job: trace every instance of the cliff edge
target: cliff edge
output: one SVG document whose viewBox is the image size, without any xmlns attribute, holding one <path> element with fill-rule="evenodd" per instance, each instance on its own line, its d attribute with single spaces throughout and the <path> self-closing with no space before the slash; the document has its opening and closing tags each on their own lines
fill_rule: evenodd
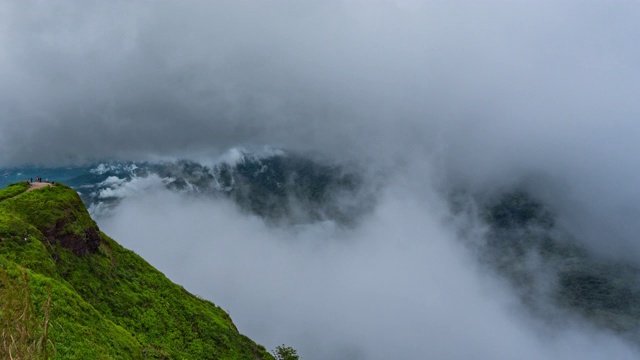
<svg viewBox="0 0 640 360">
<path fill-rule="evenodd" d="M 9 353 L 38 358 L 80 359 L 274 359 L 265 348 L 239 333 L 228 314 L 211 302 L 198 298 L 172 282 L 135 253 L 124 248 L 99 230 L 75 191 L 61 183 L 28 192 L 29 183 L 17 183 L 0 190 L 0 309 L 0 334 L 4 344 L 0 352 L 0 357 L 8 358 Z"/>
</svg>

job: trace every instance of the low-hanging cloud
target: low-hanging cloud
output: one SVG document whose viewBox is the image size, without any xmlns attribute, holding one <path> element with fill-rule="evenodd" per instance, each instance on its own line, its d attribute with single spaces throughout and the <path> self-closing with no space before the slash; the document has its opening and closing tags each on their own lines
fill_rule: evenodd
<svg viewBox="0 0 640 360">
<path fill-rule="evenodd" d="M 446 206 L 396 188 L 385 191 L 373 216 L 355 229 L 341 229 L 330 223 L 307 225 L 296 228 L 276 228 L 268 226 L 259 218 L 243 215 L 233 204 L 222 199 L 188 199 L 166 191 L 149 193 L 125 200 L 113 216 L 101 222 L 102 228 L 124 244 L 146 257 L 174 280 L 201 296 L 212 299 L 231 314 L 240 329 L 272 349 L 282 342 L 295 346 L 306 359 L 470 358 L 513 359 L 636 358 L 636 349 L 611 334 L 578 323 L 558 328 L 543 325 L 526 311 L 503 282 L 495 280 L 479 267 L 473 256 L 455 238 L 455 232 L 443 222 Z"/>
<path fill-rule="evenodd" d="M 332 350 L 349 358 L 374 358 L 391 348 L 409 357 L 462 357 L 465 348 L 444 338 L 446 334 L 457 333 L 488 358 L 525 353 L 535 358 L 567 357 L 578 344 L 592 350 L 595 357 L 611 350 L 624 358 L 627 348 L 609 335 L 567 331 L 551 347 L 542 346 L 525 323 L 515 320 L 482 293 L 483 278 L 470 269 L 454 245 L 453 234 L 441 228 L 428 203 L 440 201 L 442 194 L 461 187 L 475 193 L 496 193 L 516 187 L 524 188 L 548 204 L 561 226 L 599 255 L 637 263 L 640 206 L 638 141 L 640 106 L 635 97 L 640 91 L 640 51 L 636 44 L 640 28 L 638 5 L 631 2 L 472 4 L 410 1 L 382 2 L 347 1 L 323 2 L 272 1 L 152 3 L 148 2 L 66 2 L 49 3 L 3 2 L 0 11 L 0 165 L 38 164 L 54 166 L 108 159 L 131 160 L 217 156 L 232 146 L 256 147 L 269 146 L 319 154 L 343 163 L 352 161 L 384 180 L 385 189 L 403 188 L 417 198 L 381 201 L 372 220 L 347 234 L 329 224 L 290 231 L 265 228 L 258 219 L 247 217 L 222 204 L 186 203 L 179 198 L 161 197 L 167 207 L 148 207 L 151 201 L 143 192 L 125 202 L 104 226 L 113 237 L 138 250 L 172 277 L 224 304 L 241 323 L 271 343 L 291 339 L 310 352 L 332 358 Z M 517 345 L 500 353 L 485 325 L 485 313 L 492 314 Z M 278 318 L 296 332 L 280 337 L 271 320 L 253 320 L 273 307 Z M 187 261 L 204 254 L 223 256 L 211 271 L 194 269 L 211 261 Z M 149 233 L 167 246 L 179 246 L 178 238 L 190 245 L 161 252 L 161 247 L 146 247 Z M 311 284 L 307 294 L 276 286 L 281 292 L 269 289 L 281 278 L 298 288 Z M 474 312 L 450 300 L 468 295 L 483 311 Z M 454 280 L 437 278 L 440 264 L 451 271 Z M 430 348 L 411 348 L 430 336 L 437 340 Z M 451 328 L 452 315 L 463 312 L 463 326 Z M 222 239 L 208 225 L 211 219 L 226 219 L 218 225 Z M 155 230 L 173 220 L 177 232 Z M 396 325 L 393 335 L 383 331 L 386 322 Z M 255 265 L 274 269 L 268 272 L 248 271 Z M 146 232 L 136 233 L 132 221 L 139 221 Z M 225 250 L 247 261 L 232 262 Z M 361 298 L 374 299 L 369 308 L 363 307 Z M 343 327 L 333 324 L 336 316 L 346 321 Z M 415 303 L 439 295 L 432 304 Z M 280 307 L 287 294 L 296 298 Z"/>
</svg>

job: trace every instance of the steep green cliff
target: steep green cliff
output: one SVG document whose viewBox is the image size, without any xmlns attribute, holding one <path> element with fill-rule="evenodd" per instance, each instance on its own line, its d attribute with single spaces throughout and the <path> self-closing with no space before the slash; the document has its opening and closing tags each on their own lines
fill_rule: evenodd
<svg viewBox="0 0 640 360">
<path fill-rule="evenodd" d="M 7 358 L 9 351 L 21 358 L 25 357 L 67 359 L 272 359 L 271 355 L 261 346 L 239 333 L 228 314 L 211 302 L 198 298 L 172 282 L 136 254 L 124 248 L 100 231 L 74 190 L 61 184 L 28 191 L 29 183 L 17 183 L 0 191 L 0 342 L 0 357 Z"/>
</svg>

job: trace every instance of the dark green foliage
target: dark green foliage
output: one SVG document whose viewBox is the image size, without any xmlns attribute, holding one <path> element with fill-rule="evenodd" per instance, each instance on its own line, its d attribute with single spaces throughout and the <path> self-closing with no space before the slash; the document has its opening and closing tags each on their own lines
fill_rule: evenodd
<svg viewBox="0 0 640 360">
<path fill-rule="evenodd" d="M 212 303 L 196 297 L 172 282 L 134 253 L 125 249 L 100 232 L 74 191 L 62 184 L 24 193 L 0 202 L 0 260 L 8 274 L 24 268 L 31 276 L 30 286 L 35 297 L 42 299 L 46 287 L 51 288 L 51 337 L 56 349 L 56 358 L 67 359 L 131 358 L 186 359 L 272 359 L 266 350 L 238 332 L 227 313 Z"/>
<path fill-rule="evenodd" d="M 637 285 L 640 274 L 639 270 L 623 265 L 616 266 L 592 262 L 588 258 L 568 269 L 560 271 L 558 275 L 558 287 L 554 297 L 558 303 L 576 312 L 602 326 L 621 332 L 632 332 L 636 330 L 640 321 L 640 290 Z"/>
<path fill-rule="evenodd" d="M 224 190 L 243 208 L 272 221 L 311 222 L 326 219 L 332 219 L 344 224 L 354 222 L 354 214 L 359 214 L 372 204 L 365 201 L 358 201 L 347 205 L 341 198 L 355 199 L 362 181 L 354 175 L 343 173 L 340 167 L 327 165 L 307 159 L 293 156 L 275 155 L 270 157 L 260 159 L 248 157 L 234 166 L 222 165 L 217 168 L 216 177 Z"/>
<path fill-rule="evenodd" d="M 566 297 L 571 304 L 586 311 L 600 310 L 607 311 L 620 311 L 627 312 L 630 310 L 632 299 L 639 294 L 633 294 L 630 289 L 622 284 L 615 284 L 613 280 L 608 276 L 604 274 L 592 274 L 585 271 L 568 271 L 560 274 L 560 285 L 561 291 L 568 293 Z"/>
<path fill-rule="evenodd" d="M 275 347 L 277 348 L 273 351 L 274 357 L 275 355 L 276 360 L 298 360 L 301 358 L 297 355 L 297 351 L 294 348 L 286 346 L 283 343 L 282 345 Z"/>
<path fill-rule="evenodd" d="M 188 183 L 200 189 L 206 189 L 210 187 L 214 178 L 207 167 L 190 161 L 181 160 L 174 163 L 154 164 L 143 164 L 140 168 L 136 170 L 136 176 L 145 176 L 154 173 L 163 178 L 174 178 L 179 182 L 171 185 L 182 190 L 184 188 L 179 186 L 180 184 L 184 186 Z"/>
<path fill-rule="evenodd" d="M 482 249 L 483 258 L 486 262 L 506 276 L 520 293 L 524 302 L 532 306 L 534 311 L 541 310 L 535 308 L 537 303 L 544 303 L 544 299 L 550 299 L 556 304 L 597 324 L 613 330 L 634 334 L 640 322 L 640 271 L 629 265 L 621 264 L 612 265 L 598 260 L 576 244 L 569 235 L 555 228 L 553 217 L 543 205 L 524 192 L 518 191 L 501 196 L 496 202 L 488 205 L 484 213 L 490 228 L 486 236 L 486 246 Z"/>
<path fill-rule="evenodd" d="M 521 228 L 533 225 L 549 228 L 553 227 L 554 223 L 551 213 L 525 193 L 521 192 L 517 192 L 503 195 L 499 201 L 487 209 L 486 214 L 487 221 L 496 228 L 503 229 L 508 229 Z"/>
</svg>

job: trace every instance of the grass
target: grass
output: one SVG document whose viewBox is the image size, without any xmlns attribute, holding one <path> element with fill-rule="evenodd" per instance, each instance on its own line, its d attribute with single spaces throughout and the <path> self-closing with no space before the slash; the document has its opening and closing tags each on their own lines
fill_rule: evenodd
<svg viewBox="0 0 640 360">
<path fill-rule="evenodd" d="M 0 201 L 13 197 L 26 191 L 30 186 L 29 182 L 24 181 L 24 182 L 15 183 L 8 186 L 0 191 Z"/>
<path fill-rule="evenodd" d="M 25 269 L 11 274 L 3 268 L 0 268 L 0 356 L 4 359 L 47 359 L 53 352 L 53 345 L 49 337 L 51 294 L 50 287 L 46 287 L 47 295 L 42 304 L 40 317 L 36 310 L 36 305 L 32 299 L 29 275 Z"/>
<path fill-rule="evenodd" d="M 90 217 L 76 192 L 61 184 L 28 192 L 19 191 L 19 183 L 0 191 L 0 195 L 8 194 L 0 204 L 0 273 L 5 284 L 15 284 L 2 289 L 28 289 L 36 319 L 43 319 L 42 304 L 47 304 L 47 333 L 45 357 L 53 355 L 56 359 L 92 358 L 97 359 L 273 359 L 266 349 L 239 333 L 228 314 L 211 302 L 198 298 L 172 282 L 136 254 L 124 248 L 99 230 L 96 224 Z M 43 322 L 29 320 L 29 329 L 36 332 L 28 339 L 37 339 L 43 332 L 35 325 Z M 22 293 L 14 293 L 13 297 L 27 296 Z"/>
</svg>

